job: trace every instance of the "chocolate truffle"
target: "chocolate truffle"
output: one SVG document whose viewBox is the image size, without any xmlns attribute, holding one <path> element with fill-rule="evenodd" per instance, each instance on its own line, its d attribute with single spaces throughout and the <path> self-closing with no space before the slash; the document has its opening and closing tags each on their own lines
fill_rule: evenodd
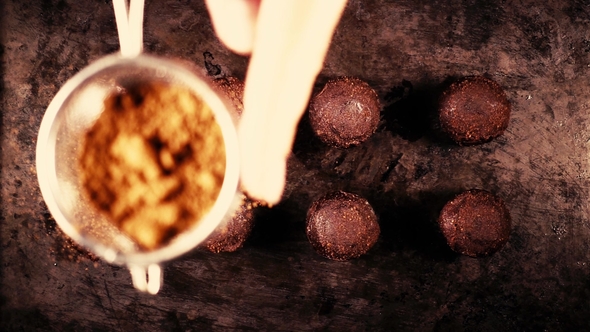
<svg viewBox="0 0 590 332">
<path fill-rule="evenodd" d="M 376 242 L 380 234 L 380 230 L 374 210 L 367 200 L 355 194 L 339 191 L 326 195 L 313 203 L 307 213 L 306 233 L 311 244 L 317 253 L 332 260 L 343 261 L 358 257 L 367 252 Z"/>
<path fill-rule="evenodd" d="M 458 253 L 474 257 L 489 255 L 499 250 L 508 240 L 511 229 L 511 220 L 509 212 L 502 199 L 486 191 L 474 189 L 462 193 L 451 200 L 443 207 L 438 220 L 439 226 L 451 249 Z"/>
<path fill-rule="evenodd" d="M 235 77 L 229 76 L 227 77 L 219 78 L 213 81 L 213 83 L 227 98 L 236 113 L 236 117 L 239 118 L 242 113 L 244 108 L 243 103 L 244 83 L 239 79 Z"/>
<path fill-rule="evenodd" d="M 463 145 L 469 145 L 487 142 L 501 135 L 508 126 L 511 110 L 511 106 L 501 86 L 492 80 L 481 76 L 465 78 L 452 84 L 444 91 L 440 99 L 438 113 L 438 118 L 442 131 L 458 144 Z"/>
<path fill-rule="evenodd" d="M 309 114 L 310 122 L 314 132 L 324 143 L 341 148 L 346 148 L 350 146 L 359 144 L 367 139 L 376 131 L 380 118 L 381 105 L 377 93 L 365 82 L 356 78 L 342 77 L 328 81 L 322 90 L 310 100 Z"/>
<path fill-rule="evenodd" d="M 254 211 L 258 204 L 250 199 L 243 195 L 240 205 L 229 220 L 217 227 L 213 233 L 205 240 L 201 246 L 213 253 L 228 252 L 233 252 L 241 248 L 244 243 L 251 233 L 254 223 Z"/>
</svg>

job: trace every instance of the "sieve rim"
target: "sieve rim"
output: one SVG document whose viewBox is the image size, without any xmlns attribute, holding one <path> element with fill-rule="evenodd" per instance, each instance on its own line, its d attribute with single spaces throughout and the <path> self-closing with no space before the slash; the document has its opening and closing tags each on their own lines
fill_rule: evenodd
<svg viewBox="0 0 590 332">
<path fill-rule="evenodd" d="M 123 265 L 146 266 L 173 259 L 191 250 L 207 238 L 235 207 L 235 199 L 238 193 L 239 171 L 239 151 L 236 129 L 226 99 L 220 96 L 204 76 L 174 61 L 155 56 L 141 54 L 134 58 L 126 58 L 117 53 L 99 59 L 83 69 L 67 81 L 58 92 L 48 106 L 42 120 L 37 139 L 36 152 L 36 164 L 37 176 L 42 196 L 56 222 L 65 234 L 77 243 L 108 262 Z M 118 66 L 129 66 L 166 71 L 179 80 L 194 92 L 210 107 L 221 130 L 226 153 L 226 161 L 224 179 L 217 199 L 209 211 L 201 220 L 188 230 L 178 235 L 168 244 L 153 251 L 125 253 L 90 238 L 83 236 L 66 216 L 59 203 L 59 197 L 55 197 L 59 186 L 56 169 L 56 118 L 64 110 L 69 97 L 73 95 L 77 89 L 104 71 Z"/>
</svg>

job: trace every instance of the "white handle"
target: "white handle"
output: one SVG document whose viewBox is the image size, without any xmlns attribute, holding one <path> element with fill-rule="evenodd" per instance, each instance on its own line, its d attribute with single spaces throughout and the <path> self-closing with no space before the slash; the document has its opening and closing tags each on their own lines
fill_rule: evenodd
<svg viewBox="0 0 590 332">
<path fill-rule="evenodd" d="M 144 0 L 130 0 L 129 13 L 126 0 L 113 0 L 113 4 L 121 51 L 122 56 L 127 57 L 133 57 L 137 56 L 142 52 L 143 44 L 143 22 Z"/>
<path fill-rule="evenodd" d="M 132 278 L 133 286 L 140 291 L 147 292 L 151 294 L 157 294 L 160 288 L 161 284 L 162 274 L 161 267 L 157 264 L 150 264 L 147 268 L 143 266 L 133 265 L 128 265 Z"/>
</svg>

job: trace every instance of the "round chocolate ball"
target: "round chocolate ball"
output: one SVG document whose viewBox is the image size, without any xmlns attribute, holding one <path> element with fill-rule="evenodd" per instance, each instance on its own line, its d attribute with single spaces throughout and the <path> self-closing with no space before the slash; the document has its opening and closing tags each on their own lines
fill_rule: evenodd
<svg viewBox="0 0 590 332">
<path fill-rule="evenodd" d="M 201 246 L 209 251 L 214 253 L 227 252 L 233 252 L 241 248 L 251 232 L 254 225 L 254 221 L 255 209 L 259 204 L 243 195 L 242 200 L 239 207 L 229 219 L 216 228 L 214 232 L 205 240 Z"/>
<path fill-rule="evenodd" d="M 501 86 L 494 81 L 482 76 L 476 76 L 463 79 L 450 85 L 443 93 L 440 99 L 438 113 L 438 118 L 442 131 L 458 144 L 463 145 L 469 145 L 487 142 L 501 135 L 507 128 L 510 116 L 511 106 Z"/>
<path fill-rule="evenodd" d="M 443 208 L 438 219 L 439 226 L 451 249 L 458 253 L 474 257 L 489 255 L 499 250 L 508 240 L 511 230 L 511 219 L 510 214 L 503 200 L 492 193 L 482 190 L 473 189 L 460 194 L 448 202 Z"/>
<path fill-rule="evenodd" d="M 371 136 L 376 130 L 379 122 L 381 106 L 377 93 L 365 82 L 356 78 L 343 77 L 329 80 L 322 90 L 310 100 L 309 114 L 310 122 L 314 132 L 324 143 L 341 148 L 346 148 L 350 146 L 359 144 Z"/>
<path fill-rule="evenodd" d="M 380 233 L 380 229 L 375 212 L 367 200 L 355 194 L 339 191 L 326 195 L 313 203 L 307 213 L 306 231 L 308 239 L 316 252 L 325 257 L 334 260 L 343 261 L 359 257 L 367 252 L 376 242 Z"/>
</svg>

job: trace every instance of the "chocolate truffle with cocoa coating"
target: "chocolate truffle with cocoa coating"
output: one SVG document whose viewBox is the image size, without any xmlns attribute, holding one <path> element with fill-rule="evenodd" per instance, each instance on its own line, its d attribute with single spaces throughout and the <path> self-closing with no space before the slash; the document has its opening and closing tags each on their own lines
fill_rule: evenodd
<svg viewBox="0 0 590 332">
<path fill-rule="evenodd" d="M 242 200 L 238 208 L 229 219 L 217 227 L 214 231 L 200 246 L 213 253 L 228 252 L 233 252 L 241 248 L 253 229 L 255 216 L 255 210 L 259 204 L 242 194 Z"/>
<path fill-rule="evenodd" d="M 240 205 L 230 218 L 215 229 L 213 233 L 200 246 L 213 253 L 228 252 L 233 252 L 241 248 L 251 233 L 254 225 L 255 213 L 256 208 L 260 205 L 260 202 L 251 199 L 243 193 Z M 244 108 L 243 104 L 244 82 L 238 78 L 233 76 L 227 76 L 213 80 L 214 85 L 227 99 L 231 104 L 234 117 L 238 120 L 241 116 Z"/>
<path fill-rule="evenodd" d="M 367 139 L 376 131 L 380 118 L 381 105 L 377 93 L 365 82 L 357 78 L 347 77 L 341 77 L 328 81 L 322 90 L 310 100 L 309 114 L 310 122 L 314 132 L 324 143 L 341 148 L 346 148 L 350 146 L 359 144 Z"/>
<path fill-rule="evenodd" d="M 443 93 L 439 101 L 438 118 L 441 130 L 457 143 L 461 145 L 471 145 L 487 142 L 503 134 L 508 125 L 511 111 L 511 106 L 501 86 L 491 79 L 481 76 L 474 76 L 465 78 L 450 85 Z"/>
<path fill-rule="evenodd" d="M 451 249 L 458 253 L 474 257 L 489 255 L 499 250 L 508 240 L 511 230 L 511 219 L 510 214 L 503 200 L 494 194 L 483 190 L 474 189 L 463 192 L 448 202 L 443 208 L 438 219 L 439 226 Z"/>
<path fill-rule="evenodd" d="M 343 261 L 359 257 L 367 252 L 376 242 L 380 233 L 380 229 L 375 212 L 367 200 L 358 195 L 341 191 L 326 195 L 313 203 L 307 213 L 306 232 L 311 245 L 317 253 L 332 260 Z"/>
</svg>

